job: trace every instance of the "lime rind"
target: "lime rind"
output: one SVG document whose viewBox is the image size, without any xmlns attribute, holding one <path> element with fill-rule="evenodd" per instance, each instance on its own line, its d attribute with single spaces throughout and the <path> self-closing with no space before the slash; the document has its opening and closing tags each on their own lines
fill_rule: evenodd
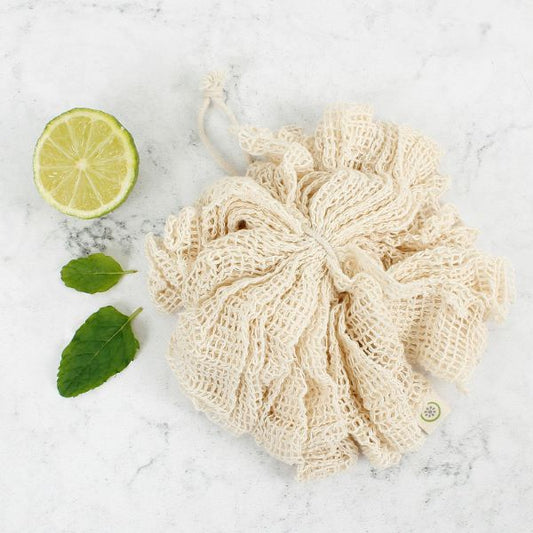
<svg viewBox="0 0 533 533">
<path fill-rule="evenodd" d="M 46 126 L 38 140 L 34 150 L 33 163 L 34 180 L 37 188 L 42 197 L 52 206 L 64 214 L 84 219 L 90 219 L 100 217 L 114 210 L 124 202 L 135 185 L 138 176 L 139 158 L 137 149 L 133 138 L 128 130 L 113 116 L 102 111 L 88 108 L 73 108 L 53 118 Z M 57 201 L 51 193 L 43 185 L 41 179 L 41 164 L 39 157 L 43 145 L 50 137 L 51 132 L 61 124 L 66 123 L 76 117 L 85 117 L 92 119 L 97 119 L 107 124 L 113 133 L 120 138 L 127 153 L 127 162 L 128 170 L 122 181 L 121 188 L 112 200 L 92 210 L 77 209 Z"/>
</svg>

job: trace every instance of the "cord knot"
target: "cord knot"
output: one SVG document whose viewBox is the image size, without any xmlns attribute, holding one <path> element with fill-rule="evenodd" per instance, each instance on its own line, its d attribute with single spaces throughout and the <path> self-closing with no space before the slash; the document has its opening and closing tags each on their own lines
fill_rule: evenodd
<svg viewBox="0 0 533 533">
<path fill-rule="evenodd" d="M 312 238 L 326 253 L 326 260 L 330 274 L 333 280 L 335 286 L 339 292 L 347 292 L 353 287 L 353 280 L 343 271 L 341 258 L 325 237 L 308 225 L 304 225 L 302 229 L 304 234 Z"/>
<path fill-rule="evenodd" d="M 222 99 L 223 97 L 224 85 L 226 77 L 225 73 L 221 71 L 214 71 L 207 74 L 202 81 L 200 88 L 203 92 L 205 98 L 218 99 Z"/>
</svg>

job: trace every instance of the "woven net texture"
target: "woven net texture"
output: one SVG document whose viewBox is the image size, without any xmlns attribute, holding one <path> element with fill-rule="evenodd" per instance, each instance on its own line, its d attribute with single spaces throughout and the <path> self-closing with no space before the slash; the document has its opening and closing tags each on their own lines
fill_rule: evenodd
<svg viewBox="0 0 533 533">
<path fill-rule="evenodd" d="M 488 319 L 503 320 L 513 293 L 511 270 L 504 259 L 484 254 L 475 247 L 476 232 L 463 224 L 454 207 L 440 200 L 448 181 L 438 170 L 439 150 L 433 142 L 406 127 L 374 120 L 370 107 L 345 104 L 327 109 L 312 137 L 292 125 L 276 131 L 242 126 L 237 133 L 242 150 L 253 157 L 245 176 L 223 178 L 208 189 L 195 204 L 168 218 L 163 237 L 148 236 L 146 249 L 151 265 L 149 290 L 160 309 L 179 315 L 167 358 L 182 387 L 198 409 L 237 434 L 248 433 L 273 456 L 296 466 L 298 479 L 322 477 L 348 467 L 361 452 L 377 467 L 388 467 L 421 444 L 425 435 L 418 424 L 421 409 L 431 389 L 428 374 L 465 386 L 485 347 Z"/>
</svg>

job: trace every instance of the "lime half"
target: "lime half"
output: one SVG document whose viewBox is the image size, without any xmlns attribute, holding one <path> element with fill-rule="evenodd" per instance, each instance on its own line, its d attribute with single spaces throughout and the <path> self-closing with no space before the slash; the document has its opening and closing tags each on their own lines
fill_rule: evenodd
<svg viewBox="0 0 533 533">
<path fill-rule="evenodd" d="M 138 153 L 131 135 L 113 116 L 98 110 L 79 108 L 75 108 L 56 117 L 48 123 L 36 145 L 33 162 L 35 183 L 40 193 L 48 203 L 63 213 L 85 219 L 99 217 L 113 210 L 125 200 L 135 183 L 138 172 Z"/>
</svg>

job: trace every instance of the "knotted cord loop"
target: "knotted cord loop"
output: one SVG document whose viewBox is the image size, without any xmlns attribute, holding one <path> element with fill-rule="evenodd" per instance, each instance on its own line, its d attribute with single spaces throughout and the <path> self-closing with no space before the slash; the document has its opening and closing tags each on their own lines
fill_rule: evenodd
<svg viewBox="0 0 533 533">
<path fill-rule="evenodd" d="M 229 162 L 223 156 L 214 146 L 207 134 L 205 128 L 205 116 L 211 102 L 223 112 L 231 123 L 230 131 L 236 132 L 240 126 L 234 114 L 224 101 L 224 88 L 225 74 L 222 72 L 210 72 L 204 79 L 201 85 L 204 98 L 198 114 L 198 129 L 200 138 L 214 160 L 229 176 L 236 176 L 242 174 Z M 251 158 L 247 155 L 247 163 L 250 164 Z"/>
</svg>

